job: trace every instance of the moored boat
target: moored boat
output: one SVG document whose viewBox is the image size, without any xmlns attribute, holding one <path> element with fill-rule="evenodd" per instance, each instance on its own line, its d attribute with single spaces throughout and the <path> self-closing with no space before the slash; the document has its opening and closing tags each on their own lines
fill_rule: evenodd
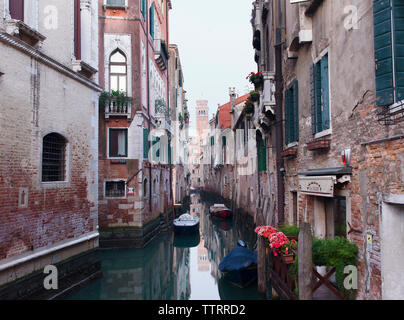
<svg viewBox="0 0 404 320">
<path fill-rule="evenodd" d="M 248 287 L 251 284 L 257 279 L 257 253 L 250 250 L 243 246 L 239 246 L 233 249 L 222 261 L 219 265 L 219 271 L 223 274 L 223 279 L 239 287 L 244 288 Z"/>
<path fill-rule="evenodd" d="M 232 211 L 223 204 L 215 204 L 211 206 L 209 210 L 211 215 L 215 217 L 218 217 L 224 219 L 230 218 L 232 215 Z"/>
<path fill-rule="evenodd" d="M 182 215 L 178 218 L 174 220 L 174 232 L 180 234 L 186 234 L 190 233 L 199 232 L 199 224 L 200 220 L 199 217 L 194 216 L 190 216 L 192 215 L 186 213 Z"/>
</svg>

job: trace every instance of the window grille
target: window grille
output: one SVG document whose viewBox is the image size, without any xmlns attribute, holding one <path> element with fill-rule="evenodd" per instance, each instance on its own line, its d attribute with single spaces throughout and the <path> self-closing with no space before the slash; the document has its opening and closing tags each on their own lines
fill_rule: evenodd
<svg viewBox="0 0 404 320">
<path fill-rule="evenodd" d="M 106 181 L 105 196 L 108 197 L 124 197 L 125 195 L 125 181 Z"/>
<path fill-rule="evenodd" d="M 43 139 L 42 167 L 42 182 L 65 181 L 65 166 L 66 140 L 60 135 L 56 133 L 47 134 Z"/>
</svg>

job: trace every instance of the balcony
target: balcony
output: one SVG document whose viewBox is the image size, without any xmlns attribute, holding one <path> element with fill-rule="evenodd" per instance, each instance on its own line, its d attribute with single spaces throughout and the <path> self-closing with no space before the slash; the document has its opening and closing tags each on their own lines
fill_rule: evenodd
<svg viewBox="0 0 404 320">
<path fill-rule="evenodd" d="M 161 71 L 165 71 L 167 69 L 168 63 L 168 54 L 167 47 L 164 41 L 162 40 L 158 39 L 154 40 L 154 46 L 155 60 Z"/>
<path fill-rule="evenodd" d="M 6 32 L 11 35 L 16 37 L 20 39 L 29 45 L 39 49 L 46 37 L 20 20 L 10 19 L 5 21 Z"/>
<path fill-rule="evenodd" d="M 109 99 L 105 99 L 102 103 L 104 104 L 105 108 L 105 119 L 109 119 L 111 117 L 125 117 L 129 120 L 131 119 L 132 105 L 130 98 L 126 99 L 123 101 L 116 97 L 113 97 Z"/>
</svg>

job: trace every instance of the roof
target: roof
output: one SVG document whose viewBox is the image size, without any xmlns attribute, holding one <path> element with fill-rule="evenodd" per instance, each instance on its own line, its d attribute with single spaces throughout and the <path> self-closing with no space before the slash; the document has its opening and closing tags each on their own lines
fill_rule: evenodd
<svg viewBox="0 0 404 320">
<path fill-rule="evenodd" d="M 219 107 L 218 108 L 218 114 L 219 118 L 218 125 L 219 128 L 230 128 L 231 126 L 231 113 L 230 115 L 231 107 L 231 102 L 229 102 Z M 236 105 L 240 104 L 247 100 L 250 94 L 248 93 L 236 99 Z"/>
</svg>

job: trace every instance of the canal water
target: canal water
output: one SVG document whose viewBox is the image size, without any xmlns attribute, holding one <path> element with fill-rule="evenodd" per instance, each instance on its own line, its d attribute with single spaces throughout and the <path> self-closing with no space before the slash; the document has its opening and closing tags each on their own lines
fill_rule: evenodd
<svg viewBox="0 0 404 320">
<path fill-rule="evenodd" d="M 247 288 L 241 289 L 221 279 L 218 266 L 222 259 L 236 246 L 239 239 L 245 241 L 250 249 L 256 245 L 256 236 L 254 229 L 253 219 L 247 215 L 236 212 L 231 220 L 216 220 L 209 215 L 209 207 L 212 203 L 202 201 L 199 194 L 191 194 L 190 214 L 200 216 L 200 233 L 193 236 L 179 237 L 172 232 L 163 233 L 154 240 L 145 249 L 118 249 L 100 250 L 102 265 L 102 276 L 80 289 L 67 298 L 77 300 L 238 300 L 260 300 L 256 282 Z"/>
</svg>

